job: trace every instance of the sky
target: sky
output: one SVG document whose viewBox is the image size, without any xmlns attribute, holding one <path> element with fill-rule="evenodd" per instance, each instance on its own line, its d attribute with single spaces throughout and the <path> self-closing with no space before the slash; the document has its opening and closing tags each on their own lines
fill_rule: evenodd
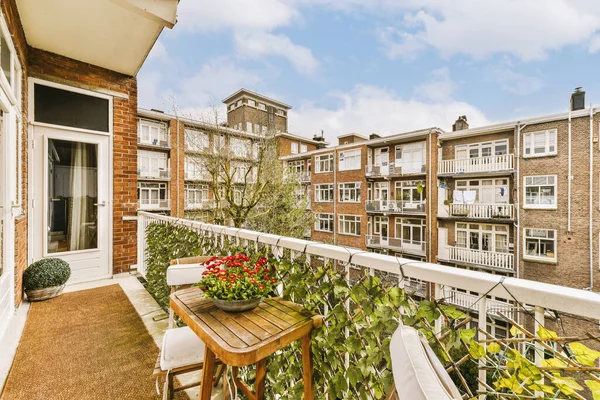
<svg viewBox="0 0 600 400">
<path fill-rule="evenodd" d="M 471 127 L 567 111 L 574 87 L 582 87 L 586 92 L 586 106 L 600 103 L 600 2 L 595 0 L 211 0 L 181 0 L 178 9 L 178 22 L 173 30 L 165 29 L 138 75 L 139 105 L 194 118 L 214 119 L 215 111 L 223 121 L 227 113 L 220 101 L 242 87 L 277 99 L 293 107 L 288 116 L 289 132 L 310 137 L 322 130 L 329 141 L 334 142 L 337 136 L 350 133 L 387 135 L 436 126 L 448 131 L 458 115 L 466 115 Z"/>
</svg>

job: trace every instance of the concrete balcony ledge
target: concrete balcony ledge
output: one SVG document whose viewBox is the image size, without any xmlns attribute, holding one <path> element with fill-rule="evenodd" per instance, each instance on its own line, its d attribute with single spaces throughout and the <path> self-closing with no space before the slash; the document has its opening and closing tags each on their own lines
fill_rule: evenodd
<svg viewBox="0 0 600 400">
<path fill-rule="evenodd" d="M 422 241 L 413 241 L 396 238 L 384 237 L 377 235 L 366 235 L 366 246 L 368 247 L 386 249 L 394 251 L 403 252 L 419 255 L 424 255 L 426 250 L 426 242 Z"/>
<path fill-rule="evenodd" d="M 170 209 L 170 204 L 171 204 L 170 200 L 156 200 L 148 199 L 146 200 L 140 200 L 140 210 L 149 211 L 171 210 Z"/>
<path fill-rule="evenodd" d="M 365 169 L 365 175 L 372 178 L 379 177 L 407 176 L 410 175 L 426 175 L 426 164 L 404 163 L 398 163 L 396 164 L 391 164 L 386 166 L 376 165 L 367 165 Z"/>
<path fill-rule="evenodd" d="M 365 202 L 365 206 L 367 213 L 401 214 L 426 214 L 426 201 L 418 202 L 397 200 L 369 200 Z"/>
<path fill-rule="evenodd" d="M 170 167 L 162 170 L 156 171 L 145 171 L 138 168 L 138 179 L 147 180 L 164 181 L 168 181 L 171 177 L 171 172 Z"/>
<path fill-rule="evenodd" d="M 215 202 L 210 200 L 206 200 L 208 201 L 196 202 L 188 202 L 190 201 L 185 202 L 185 209 L 188 210 L 197 210 L 210 209 L 215 207 Z"/>
</svg>

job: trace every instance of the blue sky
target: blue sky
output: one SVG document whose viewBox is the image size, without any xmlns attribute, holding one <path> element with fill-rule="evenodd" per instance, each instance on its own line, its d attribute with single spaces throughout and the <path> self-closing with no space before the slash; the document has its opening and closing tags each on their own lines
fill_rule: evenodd
<svg viewBox="0 0 600 400">
<path fill-rule="evenodd" d="M 600 82 L 595 73 L 600 65 L 600 3 L 588 0 L 259 0 L 182 0 L 179 6 L 179 22 L 173 30 L 165 30 L 138 76 L 140 106 L 172 111 L 175 106 L 180 114 L 212 120 L 215 106 L 223 119 L 226 111 L 219 105 L 222 99 L 242 86 L 293 105 L 289 118 L 290 132 L 311 136 L 323 129 L 328 140 L 349 132 L 391 134 L 432 126 L 449 129 L 458 115 L 467 115 L 471 126 L 566 111 L 572 89 L 581 85 L 587 92 L 587 104 L 600 104 Z"/>
</svg>

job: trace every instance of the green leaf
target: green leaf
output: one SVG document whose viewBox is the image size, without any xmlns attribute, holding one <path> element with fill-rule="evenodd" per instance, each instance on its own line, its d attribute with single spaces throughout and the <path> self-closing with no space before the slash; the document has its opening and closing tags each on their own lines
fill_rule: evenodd
<svg viewBox="0 0 600 400">
<path fill-rule="evenodd" d="M 544 340 L 551 339 L 555 339 L 558 337 L 557 333 L 544 327 L 540 325 L 538 330 L 537 333 L 538 337 L 539 337 Z"/>
<path fill-rule="evenodd" d="M 584 382 L 591 392 L 593 397 L 593 400 L 600 400 L 600 383 L 596 381 L 590 380 L 585 380 Z"/>
<path fill-rule="evenodd" d="M 460 338 L 467 344 L 469 344 L 475 336 L 477 331 L 475 327 L 470 329 L 464 329 L 459 331 Z"/>
<path fill-rule="evenodd" d="M 484 347 L 485 346 L 483 346 L 474 340 L 470 342 L 469 347 L 469 352 L 472 357 L 477 360 L 485 356 L 486 355 L 486 351 Z"/>
<path fill-rule="evenodd" d="M 528 385 L 528 388 L 535 391 L 541 391 L 548 394 L 554 394 L 555 390 L 552 386 L 547 385 L 539 383 L 533 383 L 535 384 Z"/>
<path fill-rule="evenodd" d="M 495 354 L 500 352 L 501 351 L 501 347 L 499 343 L 493 342 L 488 345 L 487 348 L 488 353 L 490 353 Z"/>
<path fill-rule="evenodd" d="M 573 352 L 578 362 L 584 365 L 591 366 L 595 366 L 595 360 L 600 356 L 600 352 L 591 349 L 584 345 L 585 344 L 574 342 L 576 343 L 569 343 L 569 347 Z"/>
<path fill-rule="evenodd" d="M 512 326 L 510 329 L 510 333 L 512 337 L 516 336 L 524 334 L 523 333 L 523 332 L 519 330 L 516 326 Z"/>
<path fill-rule="evenodd" d="M 547 367 L 563 367 L 567 365 L 565 362 L 559 359 L 555 358 L 552 358 L 548 359 L 542 360 L 542 366 Z"/>
<path fill-rule="evenodd" d="M 523 388 L 515 375 L 512 375 L 508 378 L 502 378 L 497 381 L 497 387 L 500 389 L 504 388 L 509 390 L 507 391 L 512 392 L 518 395 L 522 393 L 523 392 Z"/>
<path fill-rule="evenodd" d="M 454 306 L 446 305 L 439 305 L 439 307 L 445 315 L 452 319 L 463 319 L 467 317 L 467 314 L 459 310 Z"/>
<path fill-rule="evenodd" d="M 566 395 L 569 396 L 573 394 L 577 391 L 583 390 L 583 386 L 582 388 L 573 377 L 562 377 L 558 375 L 551 377 L 552 383 L 557 387 L 558 387 L 561 392 Z"/>
</svg>

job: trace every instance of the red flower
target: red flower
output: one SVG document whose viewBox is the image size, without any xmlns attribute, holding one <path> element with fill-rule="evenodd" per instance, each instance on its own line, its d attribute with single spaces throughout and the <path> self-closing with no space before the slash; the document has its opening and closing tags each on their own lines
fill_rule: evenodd
<svg viewBox="0 0 600 400">
<path fill-rule="evenodd" d="M 250 279 L 250 283 L 252 284 L 256 284 L 256 280 L 254 279 Z"/>
<path fill-rule="evenodd" d="M 264 285 L 260 284 L 262 285 L 259 285 L 259 289 L 261 290 L 264 290 L 265 286 L 264 288 Z"/>
<path fill-rule="evenodd" d="M 272 278 L 271 281 L 271 282 L 276 283 L 277 281 L 277 279 L 276 278 Z"/>
</svg>

